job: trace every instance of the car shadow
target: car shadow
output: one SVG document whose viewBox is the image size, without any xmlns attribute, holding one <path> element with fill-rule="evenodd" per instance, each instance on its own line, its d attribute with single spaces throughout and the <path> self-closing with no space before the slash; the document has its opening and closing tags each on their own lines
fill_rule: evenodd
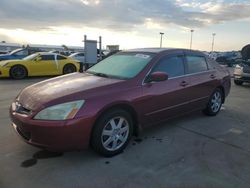
<svg viewBox="0 0 250 188">
<path fill-rule="evenodd" d="M 33 154 L 32 158 L 26 160 L 21 163 L 21 167 L 24 167 L 25 168 L 33 166 L 37 164 L 38 160 L 42 159 L 46 159 L 60 157 L 64 155 L 64 153 L 58 152 L 52 152 L 44 150 L 41 150 Z"/>
</svg>

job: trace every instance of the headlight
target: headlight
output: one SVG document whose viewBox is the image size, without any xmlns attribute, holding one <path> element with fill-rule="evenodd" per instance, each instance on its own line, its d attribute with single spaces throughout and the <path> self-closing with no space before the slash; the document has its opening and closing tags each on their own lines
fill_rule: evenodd
<svg viewBox="0 0 250 188">
<path fill-rule="evenodd" d="M 235 67 L 235 68 L 239 69 L 243 69 L 243 67 L 237 64 Z"/>
<path fill-rule="evenodd" d="M 83 105 L 85 101 L 83 100 L 77 100 L 79 101 L 67 102 L 69 103 L 64 103 L 46 108 L 38 113 L 34 118 L 34 119 L 39 120 L 62 120 L 73 119 L 79 110 Z"/>
</svg>

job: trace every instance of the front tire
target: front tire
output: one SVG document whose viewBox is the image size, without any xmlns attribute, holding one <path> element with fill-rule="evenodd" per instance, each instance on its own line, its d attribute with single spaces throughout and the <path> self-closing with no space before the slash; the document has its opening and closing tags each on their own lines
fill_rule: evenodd
<svg viewBox="0 0 250 188">
<path fill-rule="evenodd" d="M 106 157 L 111 157 L 120 153 L 124 150 L 128 143 L 132 135 L 133 127 L 133 121 L 130 114 L 123 110 L 117 109 L 108 112 L 101 116 L 101 117 L 96 124 L 94 128 L 91 140 L 91 144 L 94 150 L 98 153 Z"/>
<path fill-rule="evenodd" d="M 17 65 L 13 66 L 10 70 L 10 77 L 14 79 L 25 79 L 23 78 L 27 77 L 28 74 L 26 68 L 24 66 L 20 65 Z"/>
<path fill-rule="evenodd" d="M 237 85 L 242 85 L 243 83 L 243 81 L 238 80 L 234 80 L 234 83 Z"/>
<path fill-rule="evenodd" d="M 218 114 L 221 108 L 223 99 L 223 95 L 221 89 L 217 88 L 213 93 L 210 98 L 208 103 L 206 109 L 203 110 L 204 114 L 208 115 L 209 116 L 214 116 Z"/>
<path fill-rule="evenodd" d="M 75 65 L 71 64 L 66 64 L 63 68 L 63 74 L 67 74 L 71 73 L 76 72 L 76 68 Z"/>
</svg>

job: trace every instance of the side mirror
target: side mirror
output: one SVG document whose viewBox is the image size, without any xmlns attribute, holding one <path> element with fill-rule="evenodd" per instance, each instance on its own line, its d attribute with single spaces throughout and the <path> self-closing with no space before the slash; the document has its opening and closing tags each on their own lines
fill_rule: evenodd
<svg viewBox="0 0 250 188">
<path fill-rule="evenodd" d="M 41 56 L 39 56 L 35 58 L 35 61 L 40 61 L 42 59 Z"/>
<path fill-rule="evenodd" d="M 146 81 L 147 83 L 152 82 L 159 82 L 163 81 L 168 80 L 168 74 L 164 72 L 155 72 L 151 73 L 147 78 Z"/>
</svg>

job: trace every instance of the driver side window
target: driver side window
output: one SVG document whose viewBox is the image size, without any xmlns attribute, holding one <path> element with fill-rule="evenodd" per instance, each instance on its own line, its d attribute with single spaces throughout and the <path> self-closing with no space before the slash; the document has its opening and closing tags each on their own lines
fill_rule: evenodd
<svg viewBox="0 0 250 188">
<path fill-rule="evenodd" d="M 169 57 L 170 56 L 161 58 L 154 68 L 152 72 L 163 72 L 167 73 L 169 78 L 174 77 L 176 77 L 184 75 L 185 71 L 184 67 L 183 58 L 182 56 L 175 56 Z"/>
<path fill-rule="evenodd" d="M 48 61 L 55 60 L 55 59 L 54 55 L 41 55 L 41 60 L 46 61 Z"/>
</svg>

